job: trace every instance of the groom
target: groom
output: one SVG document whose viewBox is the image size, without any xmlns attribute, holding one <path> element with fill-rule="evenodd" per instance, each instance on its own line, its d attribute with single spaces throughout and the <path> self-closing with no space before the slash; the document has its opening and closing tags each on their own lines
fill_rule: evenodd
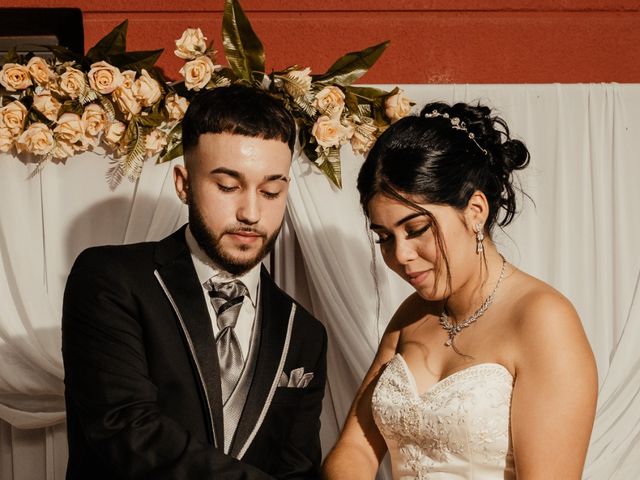
<svg viewBox="0 0 640 480">
<path fill-rule="evenodd" d="M 81 254 L 72 268 L 65 291 L 62 321 L 69 450 L 67 480 L 83 479 L 298 479 L 317 478 L 320 463 L 319 420 L 325 383 L 326 335 L 323 326 L 277 287 L 260 262 L 271 249 L 282 224 L 289 182 L 289 171 L 296 132 L 294 120 L 282 104 L 265 92 L 250 87 L 232 86 L 205 91 L 194 98 L 183 120 L 184 165 L 174 167 L 175 191 L 189 209 L 189 224 L 159 242 L 91 248 Z"/>
</svg>

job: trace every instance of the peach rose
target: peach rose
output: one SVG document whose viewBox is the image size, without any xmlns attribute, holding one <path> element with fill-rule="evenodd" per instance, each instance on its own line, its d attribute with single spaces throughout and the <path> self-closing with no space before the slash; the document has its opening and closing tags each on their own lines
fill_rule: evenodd
<svg viewBox="0 0 640 480">
<path fill-rule="evenodd" d="M 167 137 L 165 133 L 158 129 L 156 129 L 151 132 L 145 137 L 145 152 L 147 157 L 151 157 L 160 153 L 163 148 L 167 145 Z"/>
<path fill-rule="evenodd" d="M 0 152 L 8 152 L 11 148 L 13 144 L 13 135 L 9 129 L 5 127 L 0 123 Z"/>
<path fill-rule="evenodd" d="M 16 145 L 18 152 L 26 152 L 38 155 L 46 155 L 51 151 L 55 143 L 53 134 L 46 124 L 39 122 L 35 122 L 30 125 L 19 137 L 16 142 Z"/>
<path fill-rule="evenodd" d="M 109 125 L 104 134 L 103 139 L 106 143 L 113 146 L 118 143 L 121 139 L 126 129 L 126 125 L 119 121 L 115 121 Z"/>
<path fill-rule="evenodd" d="M 84 128 L 84 132 L 89 136 L 95 137 L 104 130 L 107 124 L 107 116 L 105 110 L 98 104 L 93 103 L 86 106 L 81 118 Z"/>
<path fill-rule="evenodd" d="M 174 93 L 166 96 L 165 99 L 165 109 L 167 110 L 170 120 L 178 121 L 182 119 L 188 107 L 189 103 L 187 99 L 178 95 Z"/>
<path fill-rule="evenodd" d="M 206 38 L 203 34 L 200 28 L 187 28 L 183 33 L 180 39 L 176 40 L 175 43 L 177 48 L 174 52 L 177 57 L 187 60 L 191 60 L 205 53 L 206 47 Z"/>
<path fill-rule="evenodd" d="M 338 146 L 348 140 L 350 132 L 349 128 L 341 124 L 339 120 L 328 117 L 323 115 L 318 118 L 312 129 L 312 134 L 315 138 L 318 144 L 323 147 L 331 147 Z"/>
<path fill-rule="evenodd" d="M 57 140 L 53 148 L 50 153 L 55 159 L 62 160 L 72 156 L 75 154 L 74 146 L 62 140 Z"/>
<path fill-rule="evenodd" d="M 123 77 L 123 82 L 112 94 L 112 98 L 118 105 L 121 111 L 127 114 L 129 118 L 133 115 L 140 113 L 142 107 L 136 98 L 134 90 L 135 82 L 135 71 L 128 70 L 122 73 Z"/>
<path fill-rule="evenodd" d="M 371 149 L 376 139 L 375 134 L 377 130 L 376 126 L 370 123 L 363 123 L 355 126 L 353 135 L 350 140 L 351 145 L 353 152 L 357 155 L 364 155 Z"/>
<path fill-rule="evenodd" d="M 191 89 L 198 91 L 206 86 L 211 79 L 212 75 L 216 68 L 211 59 L 206 56 L 200 56 L 193 60 L 186 63 L 179 72 L 185 79 L 185 85 L 190 91 Z"/>
<path fill-rule="evenodd" d="M 100 61 L 92 64 L 87 75 L 92 89 L 102 94 L 110 94 L 123 83 L 123 76 L 118 68 L 104 61 Z"/>
<path fill-rule="evenodd" d="M 148 107 L 154 105 L 162 96 L 162 91 L 159 83 L 153 78 L 149 74 L 144 68 L 140 77 L 135 81 L 133 89 L 135 97 L 142 106 Z"/>
<path fill-rule="evenodd" d="M 87 149 L 89 144 L 88 140 L 85 135 L 83 123 L 81 117 L 77 114 L 68 112 L 61 115 L 57 122 L 58 124 L 54 129 L 56 140 L 68 143 L 73 146 L 75 151 L 83 151 Z"/>
<path fill-rule="evenodd" d="M 43 86 L 47 86 L 55 76 L 53 72 L 45 60 L 39 57 L 33 57 L 28 61 L 27 67 L 32 78 L 38 85 Z"/>
<path fill-rule="evenodd" d="M 392 122 L 392 123 L 409 114 L 411 110 L 411 101 L 405 97 L 403 90 L 399 89 L 397 93 L 388 97 L 385 101 L 385 114 Z"/>
<path fill-rule="evenodd" d="M 345 104 L 345 96 L 341 89 L 335 86 L 327 86 L 315 95 L 313 104 L 321 114 L 334 118 L 339 118 L 342 114 Z"/>
<path fill-rule="evenodd" d="M 15 136 L 19 135 L 23 130 L 27 111 L 26 107 L 19 101 L 14 101 L 0 108 L 0 123 L 6 128 Z"/>
<path fill-rule="evenodd" d="M 32 85 L 32 83 L 28 68 L 26 66 L 14 63 L 5 63 L 0 72 L 0 83 L 9 91 L 23 90 Z"/>
<path fill-rule="evenodd" d="M 86 88 L 86 83 L 84 75 L 82 71 L 70 67 L 66 67 L 66 71 L 60 76 L 60 89 L 71 98 L 74 99 L 78 97 Z"/>
<path fill-rule="evenodd" d="M 50 90 L 42 90 L 40 93 L 33 96 L 33 106 L 39 111 L 48 119 L 52 121 L 56 120 L 61 106 L 60 102 L 56 98 L 52 96 Z"/>
</svg>

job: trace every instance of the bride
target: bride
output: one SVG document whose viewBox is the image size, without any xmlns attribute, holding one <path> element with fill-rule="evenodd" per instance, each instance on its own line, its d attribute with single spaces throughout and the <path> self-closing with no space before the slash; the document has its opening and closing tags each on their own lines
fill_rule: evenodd
<svg viewBox="0 0 640 480">
<path fill-rule="evenodd" d="M 389 450 L 394 479 L 472 480 L 574 480 L 580 479 L 596 410 L 597 378 L 594 359 L 580 321 L 571 303 L 552 287 L 512 266 L 498 251 L 490 236 L 493 226 L 507 226 L 517 212 L 512 172 L 527 166 L 530 155 L 523 143 L 510 137 L 506 123 L 484 106 L 427 104 L 419 116 L 406 117 L 390 127 L 377 142 L 362 167 L 358 180 L 361 202 L 386 264 L 416 289 L 394 314 L 382 339 L 376 357 L 357 394 L 337 444 L 327 458 L 322 470 L 325 479 L 373 479 L 384 455 Z"/>
</svg>

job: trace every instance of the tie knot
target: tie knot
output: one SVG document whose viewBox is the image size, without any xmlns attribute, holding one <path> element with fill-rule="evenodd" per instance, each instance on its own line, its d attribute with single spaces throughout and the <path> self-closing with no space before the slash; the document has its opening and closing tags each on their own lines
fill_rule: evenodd
<svg viewBox="0 0 640 480">
<path fill-rule="evenodd" d="M 234 281 L 223 283 L 216 283 L 210 281 L 209 295 L 217 316 L 217 323 L 221 329 L 228 327 L 234 328 L 244 297 L 248 292 L 246 287 L 241 281 Z"/>
<path fill-rule="evenodd" d="M 213 279 L 209 281 L 209 294 L 211 298 L 219 298 L 225 301 L 229 301 L 239 297 L 247 295 L 248 291 L 245 285 L 240 280 L 235 280 L 223 283 L 221 282 L 215 282 Z"/>
</svg>

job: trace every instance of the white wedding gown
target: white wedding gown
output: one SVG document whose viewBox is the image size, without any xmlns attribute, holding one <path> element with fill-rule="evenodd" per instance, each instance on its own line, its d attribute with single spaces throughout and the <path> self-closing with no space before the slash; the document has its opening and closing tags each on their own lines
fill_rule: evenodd
<svg viewBox="0 0 640 480">
<path fill-rule="evenodd" d="M 415 380 L 404 359 L 400 354 L 396 354 L 388 364 L 377 382 L 372 399 L 373 416 L 389 450 L 394 480 L 424 479 L 431 480 L 510 480 L 516 479 L 510 437 L 510 408 L 513 378 L 504 366 L 494 363 L 478 364 L 457 372 L 436 383 L 424 393 L 419 396 Z"/>
</svg>

